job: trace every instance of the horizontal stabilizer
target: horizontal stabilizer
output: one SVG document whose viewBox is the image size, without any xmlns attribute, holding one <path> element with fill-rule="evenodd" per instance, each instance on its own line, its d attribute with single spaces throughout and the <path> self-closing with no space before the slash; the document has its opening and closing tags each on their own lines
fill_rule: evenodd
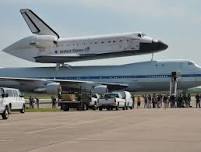
<svg viewBox="0 0 201 152">
<path fill-rule="evenodd" d="M 57 36 L 58 39 L 59 37 L 59 35 L 49 26 L 39 17 L 31 10 L 29 9 L 21 9 L 20 11 L 23 17 L 30 29 L 32 33 L 40 35 L 52 35 Z"/>
</svg>

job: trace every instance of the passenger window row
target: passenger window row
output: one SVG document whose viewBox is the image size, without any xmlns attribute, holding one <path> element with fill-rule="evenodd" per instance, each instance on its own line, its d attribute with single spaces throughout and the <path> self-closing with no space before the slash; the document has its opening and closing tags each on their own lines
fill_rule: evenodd
<svg viewBox="0 0 201 152">
<path fill-rule="evenodd" d="M 129 42 L 129 40 L 109 40 L 107 41 L 102 41 L 88 42 L 84 42 L 79 44 L 79 43 L 74 44 L 76 43 L 72 44 L 65 44 L 65 46 L 75 46 L 86 45 L 98 44 L 102 44 L 109 43 L 109 44 L 114 43 L 122 43 L 124 41 Z M 61 46 L 64 46 L 64 45 L 61 44 Z"/>
</svg>

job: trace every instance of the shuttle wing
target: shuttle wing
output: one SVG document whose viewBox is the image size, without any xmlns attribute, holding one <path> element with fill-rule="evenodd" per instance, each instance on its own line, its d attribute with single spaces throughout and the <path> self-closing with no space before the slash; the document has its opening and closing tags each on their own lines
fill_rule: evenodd
<svg viewBox="0 0 201 152">
<path fill-rule="evenodd" d="M 29 78 L 24 78 L 6 77 L 0 77 L 0 85 L 3 86 L 8 87 L 18 88 L 24 91 L 29 91 L 31 90 L 26 90 L 23 88 L 32 88 L 31 91 L 37 90 L 41 90 L 45 91 L 47 86 L 52 83 L 58 83 L 62 86 L 60 87 L 76 88 L 78 89 L 83 88 L 89 90 L 90 90 L 95 87 L 102 85 L 108 86 L 107 87 L 107 89 L 111 91 L 115 90 L 119 90 L 124 89 L 128 87 L 128 84 L 112 83 L 99 82 L 89 81 L 71 80 L 55 79 Z M 30 87 L 27 87 L 28 86 Z"/>
</svg>

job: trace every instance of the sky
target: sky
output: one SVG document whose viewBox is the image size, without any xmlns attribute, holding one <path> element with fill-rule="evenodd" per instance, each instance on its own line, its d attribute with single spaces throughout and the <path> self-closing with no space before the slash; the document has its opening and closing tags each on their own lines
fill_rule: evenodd
<svg viewBox="0 0 201 152">
<path fill-rule="evenodd" d="M 200 47 L 201 41 L 201 0 L 117 0 L 59 0 L 55 1 L 45 0 L 1 0 L 0 5 L 0 16 L 1 20 L 0 25 L 0 33 L 1 37 L 0 42 L 0 67 L 16 67 L 39 66 L 47 66 L 50 64 L 41 64 L 29 62 L 9 55 L 1 51 L 4 48 L 18 40 L 31 35 L 32 34 L 18 11 L 22 8 L 28 8 L 33 10 L 37 14 L 62 37 L 87 36 L 117 33 L 138 32 L 142 32 L 154 38 L 161 40 L 169 45 L 169 49 L 154 55 L 154 60 L 185 59 L 192 60 L 201 66 L 201 51 Z M 111 59 L 107 59 L 70 63 L 70 65 L 102 65 L 123 64 L 151 60 L 151 54 L 147 55 L 134 56 Z"/>
</svg>

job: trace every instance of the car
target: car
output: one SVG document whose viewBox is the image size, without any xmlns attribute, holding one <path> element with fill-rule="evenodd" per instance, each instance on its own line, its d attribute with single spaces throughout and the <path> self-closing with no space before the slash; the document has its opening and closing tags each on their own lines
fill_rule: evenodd
<svg viewBox="0 0 201 152">
<path fill-rule="evenodd" d="M 11 112 L 12 111 L 17 111 L 15 110 L 22 112 L 20 113 L 24 113 L 25 111 L 25 100 L 21 93 L 18 89 L 10 88 L 6 88 L 0 87 L 0 114 L 1 114 L 3 119 L 8 119 L 9 115 Z"/>
</svg>

